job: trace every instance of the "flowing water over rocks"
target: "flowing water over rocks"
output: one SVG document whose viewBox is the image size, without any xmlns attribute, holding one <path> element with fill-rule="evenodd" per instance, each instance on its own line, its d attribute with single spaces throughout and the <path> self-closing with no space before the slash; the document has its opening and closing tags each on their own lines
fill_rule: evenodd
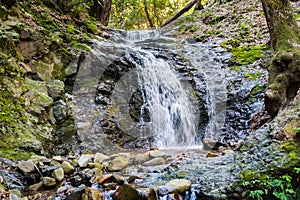
<svg viewBox="0 0 300 200">
<path fill-rule="evenodd" d="M 127 177 L 137 177 L 132 183 L 127 178 L 125 182 L 142 192 L 147 188 L 153 188 L 155 199 L 177 199 L 176 193 L 168 192 L 169 182 L 174 179 L 182 179 L 191 181 L 191 189 L 181 194 L 186 199 L 227 199 L 226 188 L 230 183 L 232 173 L 231 168 L 234 163 L 234 153 L 230 148 L 236 148 L 238 143 L 250 134 L 249 121 L 252 116 L 263 108 L 263 94 L 255 91 L 257 87 L 262 87 L 266 84 L 265 80 L 266 72 L 263 68 L 255 68 L 255 64 L 245 67 L 240 73 L 227 67 L 232 54 L 220 47 L 221 39 L 217 39 L 202 43 L 191 40 L 179 39 L 157 31 L 129 32 L 115 31 L 109 40 L 95 40 L 92 53 L 86 56 L 80 67 L 74 87 L 75 121 L 84 152 L 105 152 L 109 155 L 106 169 Z M 201 150 L 201 142 L 203 138 L 221 142 L 221 146 L 210 152 Z M 113 196 L 120 193 L 114 186 L 123 184 L 117 183 L 100 189 L 104 194 L 106 199 L 122 199 Z M 156 156 L 144 150 L 156 147 L 166 147 L 163 152 Z M 248 79 L 245 74 L 259 71 L 262 75 L 254 79 Z M 123 148 L 127 149 L 127 153 L 115 154 L 124 150 Z M 94 157 L 87 157 L 87 161 L 93 161 Z M 93 184 L 91 187 L 99 188 Z M 179 146 L 174 148 L 170 146 Z"/>
</svg>

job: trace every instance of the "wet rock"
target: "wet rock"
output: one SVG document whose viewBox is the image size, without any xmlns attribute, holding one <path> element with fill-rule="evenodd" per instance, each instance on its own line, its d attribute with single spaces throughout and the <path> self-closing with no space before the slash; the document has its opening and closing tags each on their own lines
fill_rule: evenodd
<svg viewBox="0 0 300 200">
<path fill-rule="evenodd" d="M 50 159 L 49 159 L 46 157 L 44 156 L 34 155 L 32 156 L 31 156 L 29 160 L 36 164 L 40 162 L 45 163 L 50 163 Z"/>
<path fill-rule="evenodd" d="M 85 191 L 86 187 L 85 185 L 80 185 L 79 187 L 74 189 L 69 196 L 67 196 L 66 200 L 81 200 L 82 195 Z"/>
<path fill-rule="evenodd" d="M 155 158 L 159 157 L 163 157 L 166 156 L 166 153 L 163 152 L 158 150 L 153 150 L 155 151 L 149 151 L 149 153 L 150 157 Z"/>
<path fill-rule="evenodd" d="M 21 198 L 22 194 L 20 190 L 16 189 L 11 189 L 13 190 L 9 190 L 9 192 L 12 196 L 12 194 L 16 196 L 16 197 L 13 198 L 19 197 L 17 198 Z"/>
<path fill-rule="evenodd" d="M 64 100 L 59 100 L 54 103 L 53 109 L 53 113 L 56 120 L 60 122 L 61 121 L 67 117 L 67 112 L 68 110 L 67 105 Z"/>
<path fill-rule="evenodd" d="M 101 185 L 108 183 L 116 183 L 120 185 L 124 183 L 124 178 L 121 176 L 114 174 L 106 174 L 108 175 L 103 175 L 99 177 L 95 177 L 94 181 L 93 179 L 93 183 L 99 182 L 98 183 Z"/>
<path fill-rule="evenodd" d="M 214 157 L 218 157 L 219 155 L 220 154 L 209 152 L 208 152 L 206 156 L 208 158 Z"/>
<path fill-rule="evenodd" d="M 43 185 L 47 187 L 55 186 L 56 184 L 56 179 L 51 177 L 43 177 Z"/>
<path fill-rule="evenodd" d="M 101 153 L 96 153 L 94 159 L 94 163 L 98 163 L 101 164 L 105 161 L 109 160 L 110 157 Z"/>
<path fill-rule="evenodd" d="M 165 186 L 161 187 L 159 191 L 161 195 L 165 195 L 170 193 L 179 194 L 184 194 L 185 192 L 186 191 L 190 189 L 191 185 L 191 181 L 184 179 L 176 179 L 169 181 Z"/>
<path fill-rule="evenodd" d="M 15 194 L 11 193 L 9 196 L 9 200 L 21 200 L 21 197 Z"/>
<path fill-rule="evenodd" d="M 43 182 L 42 181 L 40 182 L 29 186 L 29 191 L 37 191 L 43 186 Z"/>
<path fill-rule="evenodd" d="M 52 159 L 59 162 L 62 162 L 63 160 L 62 156 L 53 156 Z"/>
<path fill-rule="evenodd" d="M 18 167 L 25 175 L 28 174 L 29 174 L 35 171 L 35 167 L 32 161 L 19 161 L 18 166 Z"/>
<path fill-rule="evenodd" d="M 148 161 L 142 164 L 144 166 L 153 166 L 162 165 L 166 163 L 165 161 L 166 160 L 160 157 L 156 158 L 155 158 Z"/>
<path fill-rule="evenodd" d="M 123 169 L 129 164 L 129 160 L 127 158 L 123 157 L 119 156 L 121 157 L 117 157 L 115 158 L 109 163 L 108 168 L 109 171 L 119 171 Z"/>
<path fill-rule="evenodd" d="M 129 185 L 122 185 L 114 192 L 113 197 L 114 200 L 147 200 L 147 198 L 139 193 L 138 191 Z"/>
<path fill-rule="evenodd" d="M 61 181 L 64 179 L 64 171 L 62 167 L 59 168 L 53 171 L 53 176 L 56 180 L 60 182 Z"/>
<path fill-rule="evenodd" d="M 212 139 L 203 139 L 202 142 L 204 151 L 205 150 L 218 150 L 219 146 L 220 148 L 221 146 L 226 148 L 228 146 L 225 144 Z"/>
<path fill-rule="evenodd" d="M 47 166 L 43 168 L 42 169 L 41 171 L 44 176 L 48 176 L 52 175 L 53 171 L 59 168 L 61 166 Z"/>
<path fill-rule="evenodd" d="M 90 188 L 86 188 L 85 192 L 82 196 L 82 200 L 102 200 L 101 194 L 99 190 L 98 189 L 89 187 Z"/>
<path fill-rule="evenodd" d="M 105 183 L 104 185 L 103 183 L 103 188 L 107 190 L 115 190 L 117 188 L 118 184 L 116 183 Z"/>
<path fill-rule="evenodd" d="M 74 168 L 69 162 L 70 161 L 63 161 L 61 165 L 61 167 L 63 170 L 65 174 L 69 174 L 73 172 L 74 172 L 75 169 Z"/>
<path fill-rule="evenodd" d="M 144 163 L 149 160 L 149 154 L 147 153 L 145 154 L 137 154 L 134 159 L 133 163 L 136 164 L 140 164 Z"/>
<path fill-rule="evenodd" d="M 87 167 L 89 162 L 91 162 L 93 157 L 90 155 L 82 155 L 78 160 L 78 164 L 81 168 L 86 167 Z"/>
</svg>

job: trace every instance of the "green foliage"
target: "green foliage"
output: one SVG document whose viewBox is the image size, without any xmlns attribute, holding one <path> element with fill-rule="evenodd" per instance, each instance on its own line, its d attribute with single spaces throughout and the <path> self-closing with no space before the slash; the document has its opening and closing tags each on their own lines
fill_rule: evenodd
<svg viewBox="0 0 300 200">
<path fill-rule="evenodd" d="M 257 46 L 243 46 L 231 49 L 231 54 L 232 52 L 233 57 L 231 61 L 232 62 L 239 65 L 246 65 L 250 64 L 254 62 L 262 57 L 262 53 L 265 48 L 265 45 L 261 45 Z"/>
<path fill-rule="evenodd" d="M 134 29 L 143 29 L 154 28 L 150 26 L 149 20 L 146 15 L 145 8 L 144 0 L 128 0 L 126 1 L 120 0 L 113 1 L 111 13 L 109 26 L 116 28 L 120 28 L 129 30 Z M 150 1 L 152 0 L 146 0 L 147 7 L 146 7 L 149 14 L 149 17 L 154 27 L 158 28 L 168 19 L 171 17 L 184 6 L 190 1 L 184 0 L 183 1 L 177 0 L 172 1 L 160 0 Z"/>
<path fill-rule="evenodd" d="M 300 198 L 300 187 L 298 183 L 297 185 L 298 178 L 299 180 L 300 168 L 296 168 L 291 172 L 280 176 L 274 177 L 265 176 L 263 179 L 255 179 L 262 176 L 258 175 L 256 177 L 249 181 L 244 181 L 243 185 L 252 188 L 249 192 L 249 196 L 253 199 L 261 200 L 266 199 L 272 199 L 287 200 L 296 199 Z"/>
<path fill-rule="evenodd" d="M 73 25 L 68 25 L 66 29 L 66 32 L 71 34 L 74 33 L 75 30 Z"/>
</svg>

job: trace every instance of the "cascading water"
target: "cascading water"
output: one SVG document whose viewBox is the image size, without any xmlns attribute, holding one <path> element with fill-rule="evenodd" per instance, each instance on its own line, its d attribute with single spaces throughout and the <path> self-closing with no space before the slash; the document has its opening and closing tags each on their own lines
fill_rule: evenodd
<svg viewBox="0 0 300 200">
<path fill-rule="evenodd" d="M 188 94 L 180 81 L 180 78 L 172 68 L 165 60 L 156 58 L 151 52 L 136 48 L 136 55 L 143 62 L 135 63 L 139 73 L 139 80 L 143 94 L 144 104 L 142 107 L 141 112 L 143 112 L 145 109 L 149 111 L 151 121 L 150 122 L 151 131 L 155 139 L 155 146 L 160 147 L 176 147 L 183 146 L 188 147 L 196 144 L 196 138 L 195 117 L 192 111 L 192 103 L 190 102 Z M 144 32 L 135 31 L 127 33 L 127 40 L 131 43 L 144 40 L 159 35 L 158 31 L 142 31 Z M 140 122 L 144 123 L 141 117 Z"/>
</svg>

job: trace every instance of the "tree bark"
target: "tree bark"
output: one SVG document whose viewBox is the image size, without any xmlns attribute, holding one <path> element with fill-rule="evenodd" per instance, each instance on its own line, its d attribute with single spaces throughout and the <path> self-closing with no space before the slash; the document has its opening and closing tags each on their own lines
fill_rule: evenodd
<svg viewBox="0 0 300 200">
<path fill-rule="evenodd" d="M 271 45 L 275 52 L 275 56 L 269 69 L 269 75 L 268 86 L 265 91 L 265 107 L 269 114 L 274 117 L 282 106 L 287 102 L 296 96 L 298 90 L 300 85 L 300 53 L 299 49 L 300 45 L 300 32 L 294 17 L 292 9 L 289 0 L 261 0 L 269 30 L 271 42 Z"/>
<path fill-rule="evenodd" d="M 152 20 L 148 11 L 147 0 L 144 0 L 144 9 L 147 19 L 149 23 L 150 27 L 154 27 L 153 24 Z"/>
<path fill-rule="evenodd" d="M 201 4 L 201 0 L 198 0 L 195 7 L 195 10 L 200 10 L 204 9 L 203 5 Z"/>
<path fill-rule="evenodd" d="M 92 15 L 94 14 L 99 21 L 105 26 L 107 26 L 109 22 L 110 11 L 111 11 L 112 0 L 93 0 L 94 4 L 92 7 L 91 12 L 90 14 Z"/>
<path fill-rule="evenodd" d="M 190 10 L 197 2 L 199 0 L 191 0 L 188 4 L 177 13 L 170 19 L 165 22 L 161 27 L 163 27 L 169 24 L 177 19 L 181 16 L 186 12 Z"/>
</svg>

